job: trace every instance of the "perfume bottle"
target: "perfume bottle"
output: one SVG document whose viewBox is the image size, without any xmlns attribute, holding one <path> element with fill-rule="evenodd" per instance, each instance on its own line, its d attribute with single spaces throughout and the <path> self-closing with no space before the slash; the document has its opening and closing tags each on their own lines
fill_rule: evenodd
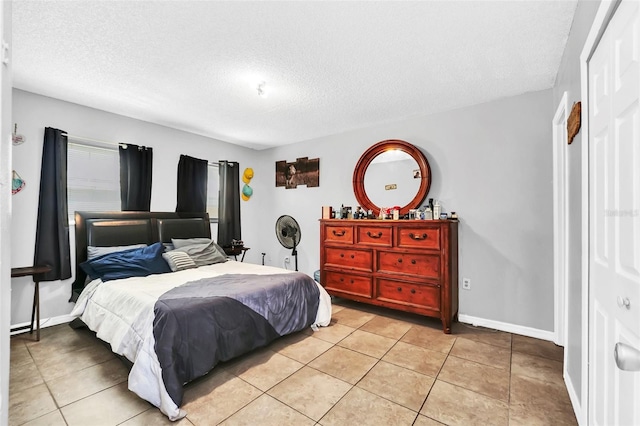
<svg viewBox="0 0 640 426">
<path fill-rule="evenodd" d="M 424 211 L 424 218 L 422 219 L 428 220 L 432 220 L 433 218 L 431 207 L 427 206 L 425 210 Z"/>
<path fill-rule="evenodd" d="M 436 200 L 434 203 L 433 208 L 433 219 L 440 219 L 441 210 L 441 206 L 439 202 L 439 201 Z"/>
</svg>

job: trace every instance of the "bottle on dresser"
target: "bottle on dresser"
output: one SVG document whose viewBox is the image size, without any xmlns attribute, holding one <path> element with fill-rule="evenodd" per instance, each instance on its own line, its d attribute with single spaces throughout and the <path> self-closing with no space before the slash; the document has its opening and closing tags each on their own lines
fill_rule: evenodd
<svg viewBox="0 0 640 426">
<path fill-rule="evenodd" d="M 424 211 L 424 219 L 427 220 L 431 220 L 433 219 L 433 215 L 431 207 L 427 206 Z"/>
<path fill-rule="evenodd" d="M 439 201 L 436 200 L 433 206 L 433 219 L 440 219 L 441 210 L 441 206 L 439 202 Z"/>
</svg>

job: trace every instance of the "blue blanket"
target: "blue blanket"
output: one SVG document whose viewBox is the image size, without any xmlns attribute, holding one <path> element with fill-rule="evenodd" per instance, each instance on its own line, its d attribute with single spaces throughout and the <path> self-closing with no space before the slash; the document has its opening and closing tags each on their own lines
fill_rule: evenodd
<svg viewBox="0 0 640 426">
<path fill-rule="evenodd" d="M 155 349 L 162 371 L 162 376 L 167 392 L 179 407 L 182 402 L 184 384 L 207 373 L 220 361 L 226 361 L 257 348 L 264 346 L 278 337 L 301 330 L 314 323 L 319 305 L 319 291 L 313 279 L 301 272 L 271 275 L 231 274 L 194 281 L 175 288 L 162 295 L 155 304 L 153 330 L 155 341 Z"/>
</svg>

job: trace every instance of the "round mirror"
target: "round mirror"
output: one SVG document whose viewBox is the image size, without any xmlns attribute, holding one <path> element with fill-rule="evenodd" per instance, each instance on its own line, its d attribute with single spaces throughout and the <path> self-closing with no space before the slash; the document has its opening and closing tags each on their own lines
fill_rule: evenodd
<svg viewBox="0 0 640 426">
<path fill-rule="evenodd" d="M 425 156 L 414 146 L 404 141 L 398 140 L 385 140 L 374 145 L 365 152 L 359 160 L 354 171 L 353 180 L 354 193 L 359 204 L 366 210 L 371 210 L 377 215 L 381 207 L 401 206 L 400 214 L 404 215 L 411 209 L 418 208 L 427 195 L 431 183 L 430 168 Z"/>
</svg>

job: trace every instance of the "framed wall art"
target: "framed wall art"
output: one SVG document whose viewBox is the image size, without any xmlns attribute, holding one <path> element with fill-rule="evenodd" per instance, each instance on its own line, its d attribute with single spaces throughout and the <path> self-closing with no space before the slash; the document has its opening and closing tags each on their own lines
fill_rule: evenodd
<svg viewBox="0 0 640 426">
<path fill-rule="evenodd" d="M 284 187 L 287 189 L 293 189 L 300 185 L 305 185 L 308 187 L 319 187 L 319 158 L 311 159 L 307 157 L 299 158 L 294 162 L 280 161 L 275 162 L 275 181 L 276 187 Z"/>
</svg>

